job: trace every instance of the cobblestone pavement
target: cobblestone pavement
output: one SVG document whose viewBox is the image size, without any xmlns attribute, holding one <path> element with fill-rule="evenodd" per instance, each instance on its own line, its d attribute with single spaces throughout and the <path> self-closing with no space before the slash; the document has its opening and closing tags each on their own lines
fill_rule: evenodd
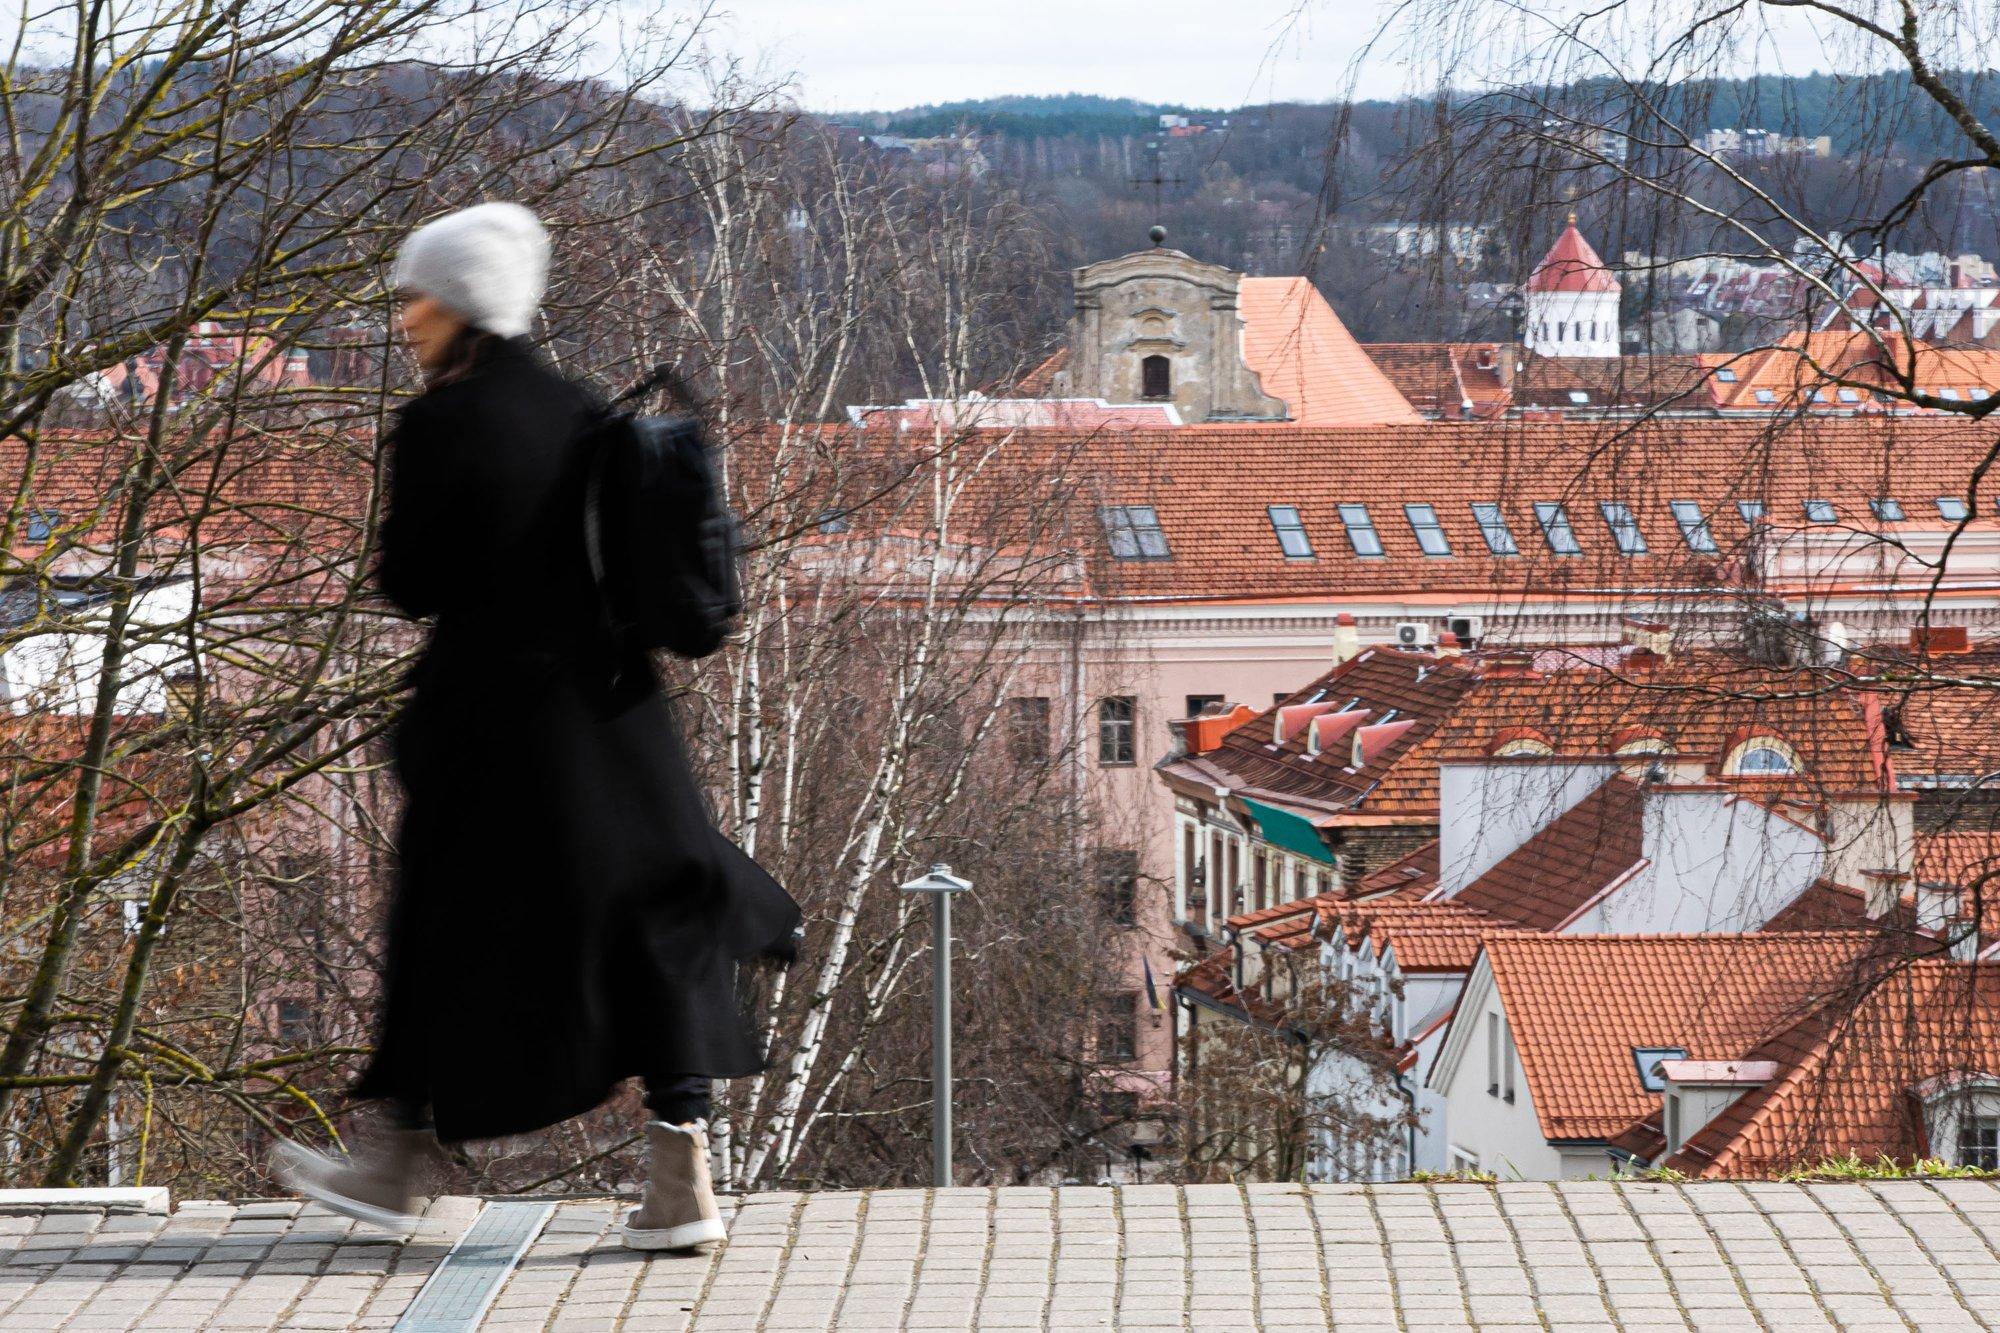
<svg viewBox="0 0 2000 1333">
<path fill-rule="evenodd" d="M 479 1327 L 489 1330 L 1130 1329 L 1388 1329 L 1694 1327 L 1702 1329 L 2000 1328 L 2000 1186 L 1984 1182 L 1679 1186 L 1582 1182 L 1559 1185 L 1229 1186 L 842 1192 L 751 1195 L 733 1209 L 731 1244 L 712 1257 L 649 1257 L 617 1247 L 615 1200 L 562 1200 L 504 1281 Z M 30 1330 L 357 1329 L 394 1327 L 483 1207 L 475 1198 L 441 1198 L 409 1239 L 395 1242 L 295 1202 L 183 1203 L 171 1218 L 76 1212 L 0 1217 L 0 1328 Z"/>
</svg>

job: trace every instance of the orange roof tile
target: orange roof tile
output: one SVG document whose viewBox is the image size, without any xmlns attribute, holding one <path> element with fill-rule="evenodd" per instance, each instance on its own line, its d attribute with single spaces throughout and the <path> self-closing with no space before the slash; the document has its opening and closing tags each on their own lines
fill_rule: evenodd
<svg viewBox="0 0 2000 1333">
<path fill-rule="evenodd" d="M 1925 1084 L 1963 1074 L 2000 1075 L 2000 965 L 1923 961 L 1896 968 L 1871 987 L 1859 1002 L 1832 1003 L 1742 1053 L 1743 1058 L 1778 1061 L 1783 1072 L 1773 1081 L 1738 1098 L 1663 1165 L 1710 1178 L 1770 1175 L 1835 1156 L 1854 1155 L 1867 1162 L 1882 1157 L 1907 1163 L 1922 1156 L 1953 1153 L 1955 1145 L 1929 1143 L 1920 1093 Z"/>
<path fill-rule="evenodd" d="M 1525 933 L 1490 936 L 1483 947 L 1513 1033 L 1542 1132 L 1549 1140 L 1602 1140 L 1617 1134 L 1658 1107 L 1658 1094 L 1644 1090 L 1634 1058 L 1634 1047 L 1679 1047 L 1694 1059 L 1736 1059 L 1830 1001 L 1878 975 L 1868 956 L 1878 936 L 1840 933 L 1570 936 Z"/>
<path fill-rule="evenodd" d="M 1564 230 L 1534 269 L 1526 285 L 1529 292 L 1616 293 L 1623 289 L 1593 247 L 1582 237 L 1572 213 Z"/>
<path fill-rule="evenodd" d="M 1359 344 L 1308 278 L 1243 278 L 1239 294 L 1244 361 L 1258 377 L 1264 392 L 1286 401 L 1291 420 L 1303 425 L 1360 425 L 1415 422 L 1422 419 Z"/>
<path fill-rule="evenodd" d="M 1627 778 L 1613 777 L 1448 900 L 1533 930 L 1558 930 L 1622 876 L 1634 869 L 1643 857 L 1643 823 L 1639 788 Z"/>
</svg>

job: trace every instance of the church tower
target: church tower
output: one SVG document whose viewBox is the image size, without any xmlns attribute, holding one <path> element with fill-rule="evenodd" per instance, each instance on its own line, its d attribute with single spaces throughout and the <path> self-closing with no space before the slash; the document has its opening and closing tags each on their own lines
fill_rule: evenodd
<svg viewBox="0 0 2000 1333">
<path fill-rule="evenodd" d="M 1526 283 L 1524 343 L 1529 351 L 1544 357 L 1614 357 L 1620 355 L 1618 310 L 1621 286 L 1589 243 L 1579 233 L 1573 212 L 1563 233 L 1539 263 Z"/>
</svg>

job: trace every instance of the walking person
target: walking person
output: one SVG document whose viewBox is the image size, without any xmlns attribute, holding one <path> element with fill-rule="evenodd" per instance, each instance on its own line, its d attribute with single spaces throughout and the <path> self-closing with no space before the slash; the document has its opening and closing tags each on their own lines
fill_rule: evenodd
<svg viewBox="0 0 2000 1333">
<path fill-rule="evenodd" d="M 645 1080 L 649 1177 L 642 1203 L 624 1222 L 625 1244 L 642 1249 L 696 1249 L 725 1237 L 709 1176 L 706 1135 L 711 1081 L 755 1073 L 762 1055 L 735 998 L 737 964 L 758 955 L 789 961 L 801 920 L 793 900 L 710 821 L 649 659 L 609 627 L 586 554 L 582 513 L 597 400 L 554 370 L 526 338 L 546 283 L 550 242 L 531 211 L 496 202 L 444 216 L 411 234 L 395 267 L 400 326 L 425 377 L 425 391 L 403 407 L 389 443 L 390 475 L 377 578 L 386 598 L 411 616 L 433 618 L 392 751 L 405 794 L 378 1044 L 355 1095 L 385 1101 L 391 1126 L 340 1159 L 279 1144 L 276 1172 L 295 1191 L 370 1222 L 406 1226 L 428 1145 L 537 1131 L 596 1107 L 628 1076 Z"/>
</svg>

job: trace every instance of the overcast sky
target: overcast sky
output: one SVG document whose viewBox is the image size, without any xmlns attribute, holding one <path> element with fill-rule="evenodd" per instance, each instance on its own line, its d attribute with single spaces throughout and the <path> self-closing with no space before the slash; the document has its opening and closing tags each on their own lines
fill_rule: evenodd
<svg viewBox="0 0 2000 1333">
<path fill-rule="evenodd" d="M 1296 19 L 1297 0 L 867 0 L 734 0 L 723 43 L 742 55 L 760 55 L 773 73 L 797 73 L 801 104 L 825 112 L 885 109 L 1006 94 L 1093 93 L 1156 102 L 1225 107 L 1278 99 L 1327 100 L 1344 95 L 1349 65 L 1381 0 L 1321 0 Z M 1362 95 L 1394 96 L 1405 90 L 1404 72 L 1386 64 L 1365 80 Z"/>
</svg>

